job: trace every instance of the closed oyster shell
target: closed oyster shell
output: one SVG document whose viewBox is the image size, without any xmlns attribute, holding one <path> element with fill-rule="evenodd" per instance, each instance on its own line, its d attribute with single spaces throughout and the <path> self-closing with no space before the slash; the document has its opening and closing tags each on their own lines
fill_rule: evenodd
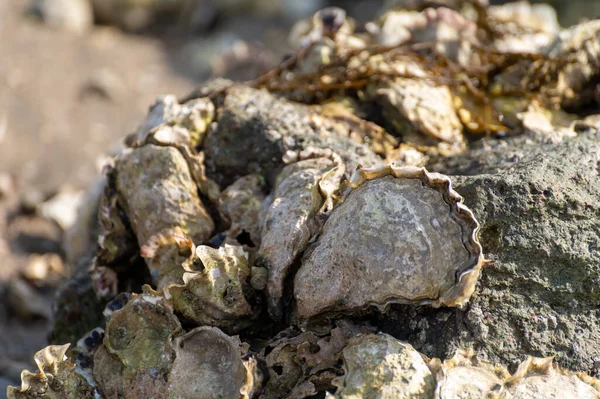
<svg viewBox="0 0 600 399">
<path fill-rule="evenodd" d="M 342 352 L 345 375 L 335 380 L 334 383 L 338 388 L 334 397 L 346 399 L 428 399 L 432 397 L 435 387 L 435 379 L 422 357 L 411 345 L 402 342 L 384 333 L 362 335 L 352 338 Z"/>
<path fill-rule="evenodd" d="M 600 381 L 586 375 L 579 373 L 574 373 L 563 369 L 553 364 L 553 358 L 540 358 L 528 357 L 519 367 L 515 374 L 505 382 L 506 390 L 505 398 L 518 399 L 551 398 L 574 399 L 596 399 L 600 398 Z"/>
<path fill-rule="evenodd" d="M 498 398 L 503 391 L 503 382 L 509 376 L 508 371 L 499 366 L 495 366 L 477 354 L 470 352 L 459 350 L 454 357 L 443 362 L 443 364 L 437 364 L 437 359 L 432 360 L 432 368 L 438 368 L 436 375 L 437 380 L 437 384 L 434 399 L 455 398 Z"/>
<path fill-rule="evenodd" d="M 260 218 L 265 197 L 263 190 L 265 183 L 264 179 L 258 174 L 250 174 L 237 180 L 223 191 L 219 198 L 219 210 L 222 216 L 231 223 L 226 233 L 225 243 L 233 245 L 237 244 L 244 245 L 249 249 L 259 246 L 261 241 L 260 226 Z"/>
<path fill-rule="evenodd" d="M 326 202 L 327 194 L 323 195 L 321 189 L 321 181 L 326 173 L 332 171 L 336 167 L 335 160 L 323 157 L 300 161 L 286 166 L 278 176 L 273 193 L 273 199 L 270 207 L 266 213 L 263 224 L 261 246 L 258 252 L 259 263 L 265 266 L 268 271 L 267 291 L 268 299 L 268 310 L 271 316 L 278 319 L 282 316 L 281 301 L 283 294 L 285 280 L 292 265 L 297 256 L 305 249 L 309 241 L 322 225 L 317 215 Z"/>
<path fill-rule="evenodd" d="M 173 313 L 171 306 L 159 295 L 147 288 L 144 294 L 134 294 L 123 308 L 113 312 L 106 326 L 103 344 L 95 353 L 93 375 L 105 397 L 130 397 L 134 398 L 167 397 L 166 377 L 174 359 L 174 353 L 169 344 L 169 339 L 182 331 L 180 323 Z"/>
<path fill-rule="evenodd" d="M 161 147 L 153 145 L 145 145 L 122 155 L 115 163 L 115 180 L 120 204 L 127 215 L 140 246 L 147 244 L 152 237 L 169 229 L 179 228 L 196 243 L 208 240 L 214 228 L 214 223 L 200 200 L 195 182 L 184 156 L 175 147 Z M 148 265 L 157 288 L 161 289 L 168 282 L 179 282 L 180 275 L 179 271 L 173 275 L 171 271 L 176 268 L 164 261 L 157 264 L 149 261 Z M 177 258 L 173 262 L 178 263 Z"/>
<path fill-rule="evenodd" d="M 183 277 L 184 284 L 169 284 L 164 288 L 165 296 L 172 304 L 175 310 L 186 319 L 200 325 L 207 325 L 220 327 L 228 332 L 236 332 L 248 325 L 253 317 L 258 316 L 258 309 L 251 304 L 256 304 L 250 284 L 251 272 L 248 263 L 247 255 L 241 246 L 225 245 L 217 249 L 206 246 L 197 246 L 196 251 L 197 262 L 184 265 L 185 273 Z"/>
<path fill-rule="evenodd" d="M 478 225 L 471 211 L 462 204 L 462 198 L 451 187 L 449 177 L 440 174 L 427 172 L 424 168 L 398 167 L 391 165 L 385 168 L 359 169 L 353 177 L 343 203 L 335 207 L 325 224 L 320 237 L 307 251 L 302 260 L 302 265 L 295 277 L 294 292 L 297 316 L 303 320 L 325 313 L 352 313 L 373 305 L 383 309 L 390 303 L 427 304 L 434 306 L 463 306 L 472 295 L 483 261 L 482 249 L 476 237 Z"/>
<path fill-rule="evenodd" d="M 39 370 L 36 374 L 25 370 L 21 374 L 22 383 L 20 388 L 12 387 L 8 387 L 7 392 L 8 399 L 30 399 L 34 398 L 53 399 L 77 399 L 81 398 L 90 399 L 95 398 L 96 393 L 94 387 L 89 384 L 85 377 L 78 373 L 75 365 L 67 359 L 66 353 L 70 345 L 51 345 L 39 351 L 35 354 L 34 358 Z"/>
<path fill-rule="evenodd" d="M 173 346 L 176 356 L 169 374 L 169 394 L 171 398 L 192 399 L 249 399 L 254 387 L 254 372 L 251 360 L 246 362 L 242 358 L 241 341 L 236 337 L 230 337 L 217 328 L 204 326 L 196 328 L 181 336 L 176 338 Z"/>
<path fill-rule="evenodd" d="M 554 61 L 559 60 L 565 63 L 564 67 L 560 68 L 556 88 L 560 97 L 561 105 L 566 108 L 576 108 L 587 104 L 593 100 L 596 95 L 596 85 L 592 83 L 600 76 L 600 20 L 595 19 L 572 27 L 561 32 L 545 51 Z"/>
</svg>

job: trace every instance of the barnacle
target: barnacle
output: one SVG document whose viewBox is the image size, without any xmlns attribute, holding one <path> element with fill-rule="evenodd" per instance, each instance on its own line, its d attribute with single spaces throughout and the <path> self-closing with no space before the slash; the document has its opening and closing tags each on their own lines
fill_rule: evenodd
<svg viewBox="0 0 600 399">
<path fill-rule="evenodd" d="M 471 211 L 462 204 L 462 198 L 451 188 L 449 177 L 435 173 L 429 173 L 423 168 L 390 166 L 383 168 L 359 169 L 352 178 L 343 203 L 335 207 L 325 224 L 317 241 L 304 255 L 301 266 L 295 277 L 294 292 L 298 317 L 304 319 L 331 312 L 354 312 L 372 305 L 383 308 L 392 303 L 427 304 L 434 306 L 463 306 L 473 293 L 483 261 L 482 249 L 477 239 L 478 225 Z"/>
<path fill-rule="evenodd" d="M 415 398 L 428 399 L 432 397 L 435 386 L 435 379 L 423 358 L 411 345 L 401 342 L 385 333 L 360 335 L 351 339 L 343 350 L 342 357 L 344 364 L 345 375 L 333 381 L 338 388 L 335 397 L 340 398 L 351 399 L 355 398 L 370 399 L 377 399 L 393 398 L 402 399 Z"/>
<path fill-rule="evenodd" d="M 251 271 L 248 265 L 247 255 L 240 246 L 225 245 L 217 249 L 206 246 L 198 246 L 195 251 L 196 261 L 184 265 L 183 284 L 172 283 L 165 286 L 164 290 L 165 296 L 172 304 L 175 310 L 185 318 L 199 325 L 207 325 L 220 327 L 229 332 L 236 332 L 248 325 L 253 317 L 257 317 L 256 298 L 250 285 Z"/>
<path fill-rule="evenodd" d="M 95 398 L 96 393 L 94 387 L 89 384 L 85 377 L 78 372 L 75 365 L 68 360 L 66 353 L 70 345 L 52 345 L 45 348 L 36 353 L 34 358 L 39 370 L 36 374 L 25 370 L 21 374 L 21 388 L 9 387 L 7 391 L 7 395 L 8 399 L 28 399 L 32 398 L 55 399 L 60 399 Z"/>
</svg>

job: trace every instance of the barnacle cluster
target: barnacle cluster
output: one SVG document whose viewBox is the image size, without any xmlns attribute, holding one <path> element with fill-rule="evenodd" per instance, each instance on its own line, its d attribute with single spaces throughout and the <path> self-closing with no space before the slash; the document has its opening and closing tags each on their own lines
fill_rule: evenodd
<svg viewBox="0 0 600 399">
<path fill-rule="evenodd" d="M 97 249 L 88 269 L 96 296 L 109 300 L 105 324 L 86 334 L 66 359 L 67 346 L 51 346 L 36 355 L 40 373 L 24 373 L 21 388 L 9 388 L 9 397 L 204 398 L 285 398 L 329 397 L 350 398 L 563 397 L 600 398 L 598 381 L 557 367 L 550 358 L 528 358 L 512 374 L 502 365 L 494 365 L 481 353 L 459 349 L 454 357 L 444 360 L 427 358 L 408 344 L 380 331 L 375 322 L 393 306 L 428 307 L 434 319 L 440 308 L 467 306 L 486 262 L 479 240 L 479 223 L 446 176 L 423 168 L 430 158 L 459 154 L 482 133 L 547 134 L 561 127 L 571 136 L 576 117 L 566 113 L 591 102 L 588 83 L 598 78 L 599 25 L 592 21 L 559 33 L 537 23 L 534 8 L 526 22 L 515 24 L 511 8 L 488 7 L 481 1 L 444 1 L 434 7 L 418 1 L 390 9 L 360 32 L 353 32 L 354 23 L 339 9 L 324 9 L 297 29 L 297 54 L 263 76 L 245 84 L 214 80 L 183 101 L 170 96 L 159 99 L 137 131 L 126 139 L 127 148 L 107 167 L 104 189 L 99 200 Z M 534 45 L 523 49 L 522 33 L 536 38 Z"/>
</svg>

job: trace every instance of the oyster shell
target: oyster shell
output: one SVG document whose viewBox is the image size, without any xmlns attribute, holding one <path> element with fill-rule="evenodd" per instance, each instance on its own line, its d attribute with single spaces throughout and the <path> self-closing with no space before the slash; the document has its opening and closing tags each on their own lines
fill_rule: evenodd
<svg viewBox="0 0 600 399">
<path fill-rule="evenodd" d="M 560 60 L 567 63 L 559 70 L 558 80 L 555 89 L 559 94 L 562 106 L 568 108 L 576 108 L 590 103 L 596 95 L 594 82 L 600 74 L 600 20 L 592 20 L 572 27 L 561 32 L 545 51 L 554 60 Z"/>
<path fill-rule="evenodd" d="M 215 327 L 198 327 L 175 339 L 173 346 L 176 356 L 169 374 L 169 394 L 171 398 L 192 399 L 211 399 L 215 398 L 228 399 L 249 399 L 254 389 L 255 373 L 252 363 L 252 359 L 243 362 L 241 343 L 237 337 L 230 337 Z"/>
<path fill-rule="evenodd" d="M 146 143 L 156 128 L 160 127 L 161 125 L 174 127 L 178 135 L 170 137 L 177 138 L 176 142 L 187 145 L 191 148 L 197 146 L 201 146 L 208 128 L 214 117 L 215 112 L 215 108 L 212 102 L 206 97 L 191 100 L 183 104 L 179 104 L 175 96 L 171 95 L 167 95 L 157 100 L 155 104 L 151 106 L 147 116 L 135 133 L 127 138 L 127 144 L 131 147 L 139 147 Z"/>
<path fill-rule="evenodd" d="M 410 345 L 397 340 L 386 334 L 385 333 L 361 335 L 351 339 L 343 350 L 342 355 L 344 366 L 345 375 L 335 380 L 334 383 L 338 388 L 334 397 L 341 398 L 382 399 L 386 398 L 395 399 L 428 399 L 432 397 L 435 387 L 435 379 L 421 355 Z"/>
<path fill-rule="evenodd" d="M 435 399 L 452 398 L 486 398 L 499 397 L 503 390 L 503 384 L 505 379 L 509 377 L 508 371 L 500 366 L 495 366 L 477 354 L 470 352 L 459 350 L 452 358 L 444 361 L 443 364 L 439 364 L 437 359 L 432 360 L 432 368 L 437 368 L 436 379 L 437 377 L 437 385 L 435 391 Z"/>
<path fill-rule="evenodd" d="M 169 283 L 164 289 L 165 296 L 172 304 L 174 309 L 186 319 L 200 325 L 207 325 L 220 327 L 228 332 L 236 332 L 248 325 L 253 317 L 258 316 L 258 308 L 254 306 L 257 302 L 250 285 L 251 272 L 248 262 L 247 255 L 241 247 L 226 244 L 217 249 L 206 246 L 197 246 L 196 251 L 197 260 L 193 263 L 184 265 L 185 273 L 183 277 L 184 284 Z"/>
<path fill-rule="evenodd" d="M 113 312 L 105 330 L 103 345 L 98 348 L 94 356 L 93 376 L 105 397 L 132 397 L 137 398 L 156 397 L 160 398 L 167 397 L 167 385 L 166 378 L 174 358 L 174 353 L 169 344 L 169 339 L 182 331 L 180 323 L 173 313 L 171 306 L 159 295 L 147 288 L 144 294 L 134 294 L 123 308 Z"/>
<path fill-rule="evenodd" d="M 95 398 L 96 393 L 94 387 L 89 384 L 83 375 L 78 373 L 75 365 L 68 360 L 66 353 L 70 345 L 51 345 L 37 352 L 34 357 L 35 362 L 39 370 L 36 374 L 26 370 L 21 373 L 22 384 L 20 388 L 8 386 L 7 395 L 8 399 L 29 399 L 33 398 L 54 399 L 64 399 Z"/>
<path fill-rule="evenodd" d="M 323 184 L 326 184 L 326 174 L 330 172 L 335 175 L 340 167 L 343 174 L 343 165 L 338 165 L 331 159 L 323 157 L 302 160 L 285 167 L 278 176 L 273 192 L 273 199 L 271 205 L 265 215 L 263 224 L 261 245 L 257 255 L 259 264 L 264 265 L 268 271 L 267 291 L 268 299 L 268 311 L 273 318 L 278 319 L 282 316 L 281 302 L 283 295 L 285 280 L 294 261 L 297 257 L 306 247 L 309 241 L 321 226 L 321 220 L 317 217 L 320 211 L 326 204 L 328 195 L 322 191 Z M 333 187 L 329 192 L 336 191 Z"/>
<path fill-rule="evenodd" d="M 600 381 L 584 374 L 571 372 L 562 369 L 553 364 L 553 358 L 538 358 L 528 357 L 519 367 L 515 374 L 506 381 L 506 398 L 517 399 L 551 398 L 578 399 L 596 399 L 600 398 Z"/>
<path fill-rule="evenodd" d="M 244 245 L 246 250 L 260 246 L 261 239 L 260 228 L 260 218 L 263 205 L 265 198 L 263 191 L 265 184 L 264 178 L 257 174 L 252 174 L 243 177 L 237 180 L 223 191 L 219 198 L 219 211 L 224 218 L 230 222 L 230 226 L 225 233 L 226 237 L 224 242 L 233 245 Z"/>
<path fill-rule="evenodd" d="M 392 303 L 427 304 L 434 306 L 463 306 L 473 293 L 484 258 L 477 237 L 478 225 L 471 211 L 462 204 L 462 198 L 451 187 L 449 177 L 435 173 L 429 173 L 423 168 L 390 166 L 382 168 L 365 168 L 357 170 L 350 182 L 350 187 L 344 195 L 344 202 L 334 208 L 317 241 L 303 256 L 302 265 L 295 277 L 294 292 L 297 316 L 303 320 L 325 313 L 353 313 L 372 305 L 383 308 Z"/>
<path fill-rule="evenodd" d="M 199 197 L 195 182 L 185 158 L 176 148 L 146 145 L 134 149 L 118 158 L 115 165 L 115 182 L 120 204 L 127 215 L 140 246 L 147 244 L 152 237 L 158 234 L 162 234 L 169 229 L 180 228 L 182 232 L 195 242 L 203 242 L 209 239 L 215 226 Z M 149 261 L 148 265 L 157 288 L 161 289 L 168 282 L 179 282 L 181 271 L 175 266 L 163 261 L 158 264 Z M 172 252 L 176 255 L 179 249 L 176 245 Z M 178 263 L 177 258 L 173 262 Z M 175 274 L 171 273 L 175 269 Z"/>
</svg>

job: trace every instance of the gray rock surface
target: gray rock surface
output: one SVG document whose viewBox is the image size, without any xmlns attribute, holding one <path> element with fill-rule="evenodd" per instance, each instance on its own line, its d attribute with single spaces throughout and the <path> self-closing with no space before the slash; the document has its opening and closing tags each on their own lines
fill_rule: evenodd
<svg viewBox="0 0 600 399">
<path fill-rule="evenodd" d="M 461 163 L 453 166 L 452 172 L 474 174 L 481 170 L 487 173 L 455 177 L 455 189 L 464 196 L 466 205 L 474 212 L 481 225 L 480 235 L 484 253 L 493 263 L 484 268 L 474 296 L 464 310 L 397 309 L 382 323 L 385 331 L 392 332 L 397 337 L 406 339 L 427 355 L 449 357 L 457 347 L 471 346 L 488 354 L 491 359 L 513 367 L 527 356 L 555 356 L 559 364 L 571 369 L 600 374 L 600 273 L 600 132 L 588 132 L 556 144 L 541 145 L 531 152 L 517 143 L 488 150 L 487 156 L 477 150 L 463 155 Z M 516 148 L 522 148 L 516 159 L 515 154 Z"/>
</svg>

